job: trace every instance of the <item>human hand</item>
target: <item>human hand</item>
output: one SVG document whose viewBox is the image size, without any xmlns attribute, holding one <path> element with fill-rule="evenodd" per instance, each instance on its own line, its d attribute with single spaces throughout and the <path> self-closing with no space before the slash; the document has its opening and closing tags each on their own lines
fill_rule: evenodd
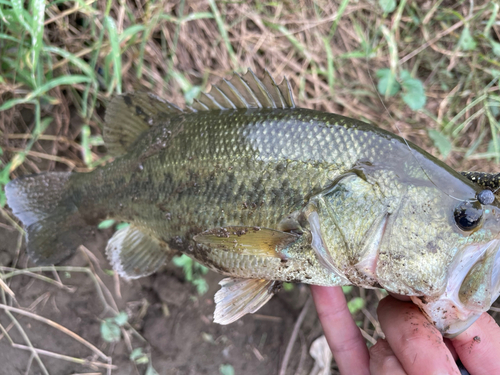
<svg viewBox="0 0 500 375">
<path fill-rule="evenodd" d="M 400 375 L 451 374 L 461 374 L 455 361 L 459 358 L 471 375 L 500 374 L 500 328 L 489 314 L 485 313 L 468 329 L 453 339 L 444 339 L 438 330 L 430 323 L 413 303 L 400 301 L 390 296 L 380 301 L 377 311 L 380 324 L 386 338 L 380 340 L 368 350 L 364 340 L 350 313 L 341 287 L 327 287 L 311 286 L 314 302 L 328 342 L 341 374 L 377 375 L 382 374 Z"/>
</svg>

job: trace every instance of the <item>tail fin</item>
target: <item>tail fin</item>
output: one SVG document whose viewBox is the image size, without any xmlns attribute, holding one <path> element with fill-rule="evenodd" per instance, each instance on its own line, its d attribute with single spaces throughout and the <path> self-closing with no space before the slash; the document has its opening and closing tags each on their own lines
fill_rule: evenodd
<svg viewBox="0 0 500 375">
<path fill-rule="evenodd" d="M 8 204 L 14 213 L 24 224 L 27 234 L 27 252 L 30 258 L 38 265 L 46 265 L 59 263 L 73 254 L 82 243 L 90 229 L 81 216 L 68 191 L 68 184 L 71 173 L 67 172 L 48 172 L 40 174 L 22 177 L 12 181 L 6 185 L 5 190 Z"/>
</svg>

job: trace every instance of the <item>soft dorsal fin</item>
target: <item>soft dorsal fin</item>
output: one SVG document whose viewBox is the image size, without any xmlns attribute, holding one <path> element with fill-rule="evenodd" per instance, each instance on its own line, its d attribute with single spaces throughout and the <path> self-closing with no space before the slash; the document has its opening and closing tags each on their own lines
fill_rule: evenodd
<svg viewBox="0 0 500 375">
<path fill-rule="evenodd" d="M 259 80 L 250 68 L 244 75 L 235 74 L 228 80 L 224 80 L 221 84 L 213 87 L 209 93 L 202 93 L 199 98 L 194 100 L 193 105 L 184 110 L 169 102 L 164 100 L 153 94 L 139 91 L 116 96 L 109 104 L 106 111 L 105 122 L 103 137 L 109 153 L 114 156 L 124 155 L 128 150 L 129 146 L 135 142 L 139 135 L 151 127 L 162 123 L 162 119 L 188 112 L 219 110 L 226 110 L 242 108 L 269 108 L 286 109 L 295 107 L 293 96 L 289 81 L 285 77 L 281 83 L 277 84 L 266 69 L 263 80 Z"/>
<path fill-rule="evenodd" d="M 103 135 L 104 140 L 109 153 L 114 156 L 118 156 L 127 152 L 128 148 L 138 137 L 142 133 L 147 130 L 152 126 L 160 123 L 162 118 L 183 113 L 183 110 L 175 105 L 164 100 L 153 94 L 144 92 L 132 92 L 114 97 L 107 107 Z"/>
<path fill-rule="evenodd" d="M 228 80 L 224 80 L 221 84 L 214 86 L 209 93 L 203 93 L 199 99 L 195 100 L 192 109 L 196 111 L 222 110 L 240 108 L 278 108 L 283 109 L 295 107 L 292 91 L 289 82 L 285 76 L 282 83 L 278 85 L 267 70 L 262 80 L 256 77 L 252 70 L 248 69 L 247 73 L 240 75 L 236 73 Z"/>
</svg>

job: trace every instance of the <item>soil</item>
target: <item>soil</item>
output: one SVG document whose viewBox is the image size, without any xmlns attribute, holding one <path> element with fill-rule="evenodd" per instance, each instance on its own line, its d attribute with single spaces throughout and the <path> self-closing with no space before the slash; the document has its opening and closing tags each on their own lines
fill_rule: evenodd
<svg viewBox="0 0 500 375">
<path fill-rule="evenodd" d="M 186 282 L 182 270 L 170 264 L 163 270 L 149 277 L 129 282 L 117 281 L 101 269 L 94 270 L 109 290 L 120 311 L 127 312 L 131 324 L 146 341 L 142 341 L 133 335 L 127 334 L 131 341 L 129 346 L 124 338 L 115 344 L 105 343 L 100 332 L 100 321 L 112 315 L 104 310 L 93 280 L 88 274 L 79 272 L 58 272 L 65 289 L 25 275 L 13 276 L 9 285 L 16 295 L 17 302 L 13 306 L 31 307 L 30 312 L 49 319 L 74 332 L 112 358 L 112 364 L 118 367 L 112 374 L 145 374 L 147 366 L 134 364 L 129 358 L 131 348 L 141 347 L 147 353 L 151 353 L 153 367 L 160 374 L 220 374 L 220 365 L 231 364 L 237 374 L 277 374 L 295 322 L 309 295 L 308 287 L 298 284 L 292 291 L 282 292 L 276 296 L 256 314 L 248 315 L 231 325 L 223 326 L 212 323 L 214 307 L 213 298 L 222 277 L 214 273 L 205 275 L 210 291 L 199 297 L 194 286 Z M 60 330 L 34 319 L 13 313 L 34 347 L 63 355 L 95 361 L 100 360 L 86 347 Z M 313 360 L 308 353 L 311 342 L 323 333 L 315 311 L 311 306 L 294 346 L 287 374 L 309 374 L 313 366 Z M 0 341 L 0 375 L 42 374 L 40 367 L 29 351 L 12 347 L 6 337 L 2 335 Z M 95 369 L 41 354 L 42 360 L 50 374 L 107 374 L 105 369 Z M 16 256 L 13 252 L 19 237 L 18 232 L 0 228 L 0 264 L 8 266 Z M 86 245 L 104 270 L 111 268 L 102 252 L 111 231 L 98 231 Z M 26 344 L 9 317 L 1 313 L 0 322 L 15 343 Z M 64 264 L 75 267 L 89 267 L 89 258 L 83 250 Z M 22 250 L 17 268 L 30 266 Z M 46 277 L 54 278 L 54 272 L 43 272 Z"/>
</svg>

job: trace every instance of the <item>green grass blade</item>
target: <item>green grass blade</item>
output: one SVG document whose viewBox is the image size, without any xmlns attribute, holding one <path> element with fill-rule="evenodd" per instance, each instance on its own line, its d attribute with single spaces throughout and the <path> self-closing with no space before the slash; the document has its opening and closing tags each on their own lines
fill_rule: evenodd
<svg viewBox="0 0 500 375">
<path fill-rule="evenodd" d="M 226 28 L 216 4 L 214 0 L 209 0 L 209 3 L 216 21 L 219 31 L 224 42 L 227 50 L 230 56 L 232 64 L 236 68 L 238 64 L 236 56 L 231 44 L 230 43 Z"/>
<path fill-rule="evenodd" d="M 110 16 L 106 16 L 104 22 L 106 28 L 108 32 L 108 35 L 111 47 L 111 59 L 113 62 L 113 79 L 111 84 L 108 88 L 108 94 L 112 94 L 111 93 L 116 85 L 117 94 L 121 94 L 122 90 L 121 89 L 121 59 L 120 48 L 115 21 Z"/>
<path fill-rule="evenodd" d="M 120 36 L 119 37 L 119 43 L 120 43 L 128 39 L 145 30 L 146 30 L 146 26 L 142 25 L 133 25 L 124 30 Z"/>
<path fill-rule="evenodd" d="M 328 84 L 330 89 L 330 93 L 334 93 L 335 71 L 333 53 L 333 52 L 329 43 L 331 39 L 327 38 L 323 38 L 327 59 L 327 70 Z"/>
<path fill-rule="evenodd" d="M 342 18 L 344 12 L 350 0 L 343 0 L 339 7 L 337 12 L 337 16 L 334 20 L 331 27 L 328 37 L 328 43 L 331 39 L 335 34 L 338 25 L 338 21 Z"/>
<path fill-rule="evenodd" d="M 96 80 L 95 74 L 92 68 L 83 60 L 79 58 L 73 54 L 63 49 L 57 47 L 51 46 L 42 47 L 44 52 L 56 54 L 66 59 L 81 70 L 82 72 L 93 80 Z"/>
<path fill-rule="evenodd" d="M 212 13 L 206 12 L 198 12 L 194 13 L 191 13 L 182 18 L 179 22 L 182 23 L 194 20 L 206 19 L 210 19 L 214 18 L 214 15 Z"/>
<path fill-rule="evenodd" d="M 396 77 L 397 70 L 398 66 L 398 51 L 397 44 L 394 37 L 394 33 L 388 29 L 385 25 L 382 25 L 381 28 L 382 33 L 386 40 L 388 45 L 389 51 L 389 57 L 390 65 L 391 77 Z M 388 99 L 393 84 L 396 84 L 395 80 L 389 80 L 385 94 L 385 99 Z"/>
<path fill-rule="evenodd" d="M 483 108 L 485 108 L 488 119 L 490 124 L 492 141 L 494 150 L 496 164 L 500 162 L 500 147 L 498 134 L 500 130 L 500 125 L 496 119 L 492 114 L 489 105 L 487 105 Z"/>
<path fill-rule="evenodd" d="M 31 33 L 32 33 L 32 29 L 30 24 L 26 21 L 25 17 L 25 14 L 23 6 L 23 1 L 19 0 L 12 0 L 11 4 L 14 11 L 14 13 L 18 21 L 24 28 L 26 30 Z"/>
<path fill-rule="evenodd" d="M 91 81 L 90 77 L 78 75 L 74 75 L 72 76 L 66 76 L 58 77 L 44 84 L 28 94 L 25 97 L 21 98 L 12 99 L 7 101 L 0 107 L 0 111 L 6 110 L 11 108 L 19 104 L 30 102 L 37 98 L 39 96 L 44 94 L 48 91 L 58 86 L 65 85 L 71 85 L 81 83 L 85 83 Z"/>
<path fill-rule="evenodd" d="M 44 24 L 45 2 L 44 0 L 33 0 L 32 3 L 32 34 L 31 32 L 32 40 L 32 48 L 31 52 L 32 58 L 32 71 L 35 72 L 37 67 L 41 49 L 43 44 Z"/>
<path fill-rule="evenodd" d="M 491 27 L 492 27 L 497 20 L 498 13 L 500 8 L 500 5 L 496 2 L 492 2 L 491 4 L 493 8 L 491 15 L 485 27 L 484 32 L 483 31 L 484 36 L 488 37 L 490 32 Z"/>
</svg>

